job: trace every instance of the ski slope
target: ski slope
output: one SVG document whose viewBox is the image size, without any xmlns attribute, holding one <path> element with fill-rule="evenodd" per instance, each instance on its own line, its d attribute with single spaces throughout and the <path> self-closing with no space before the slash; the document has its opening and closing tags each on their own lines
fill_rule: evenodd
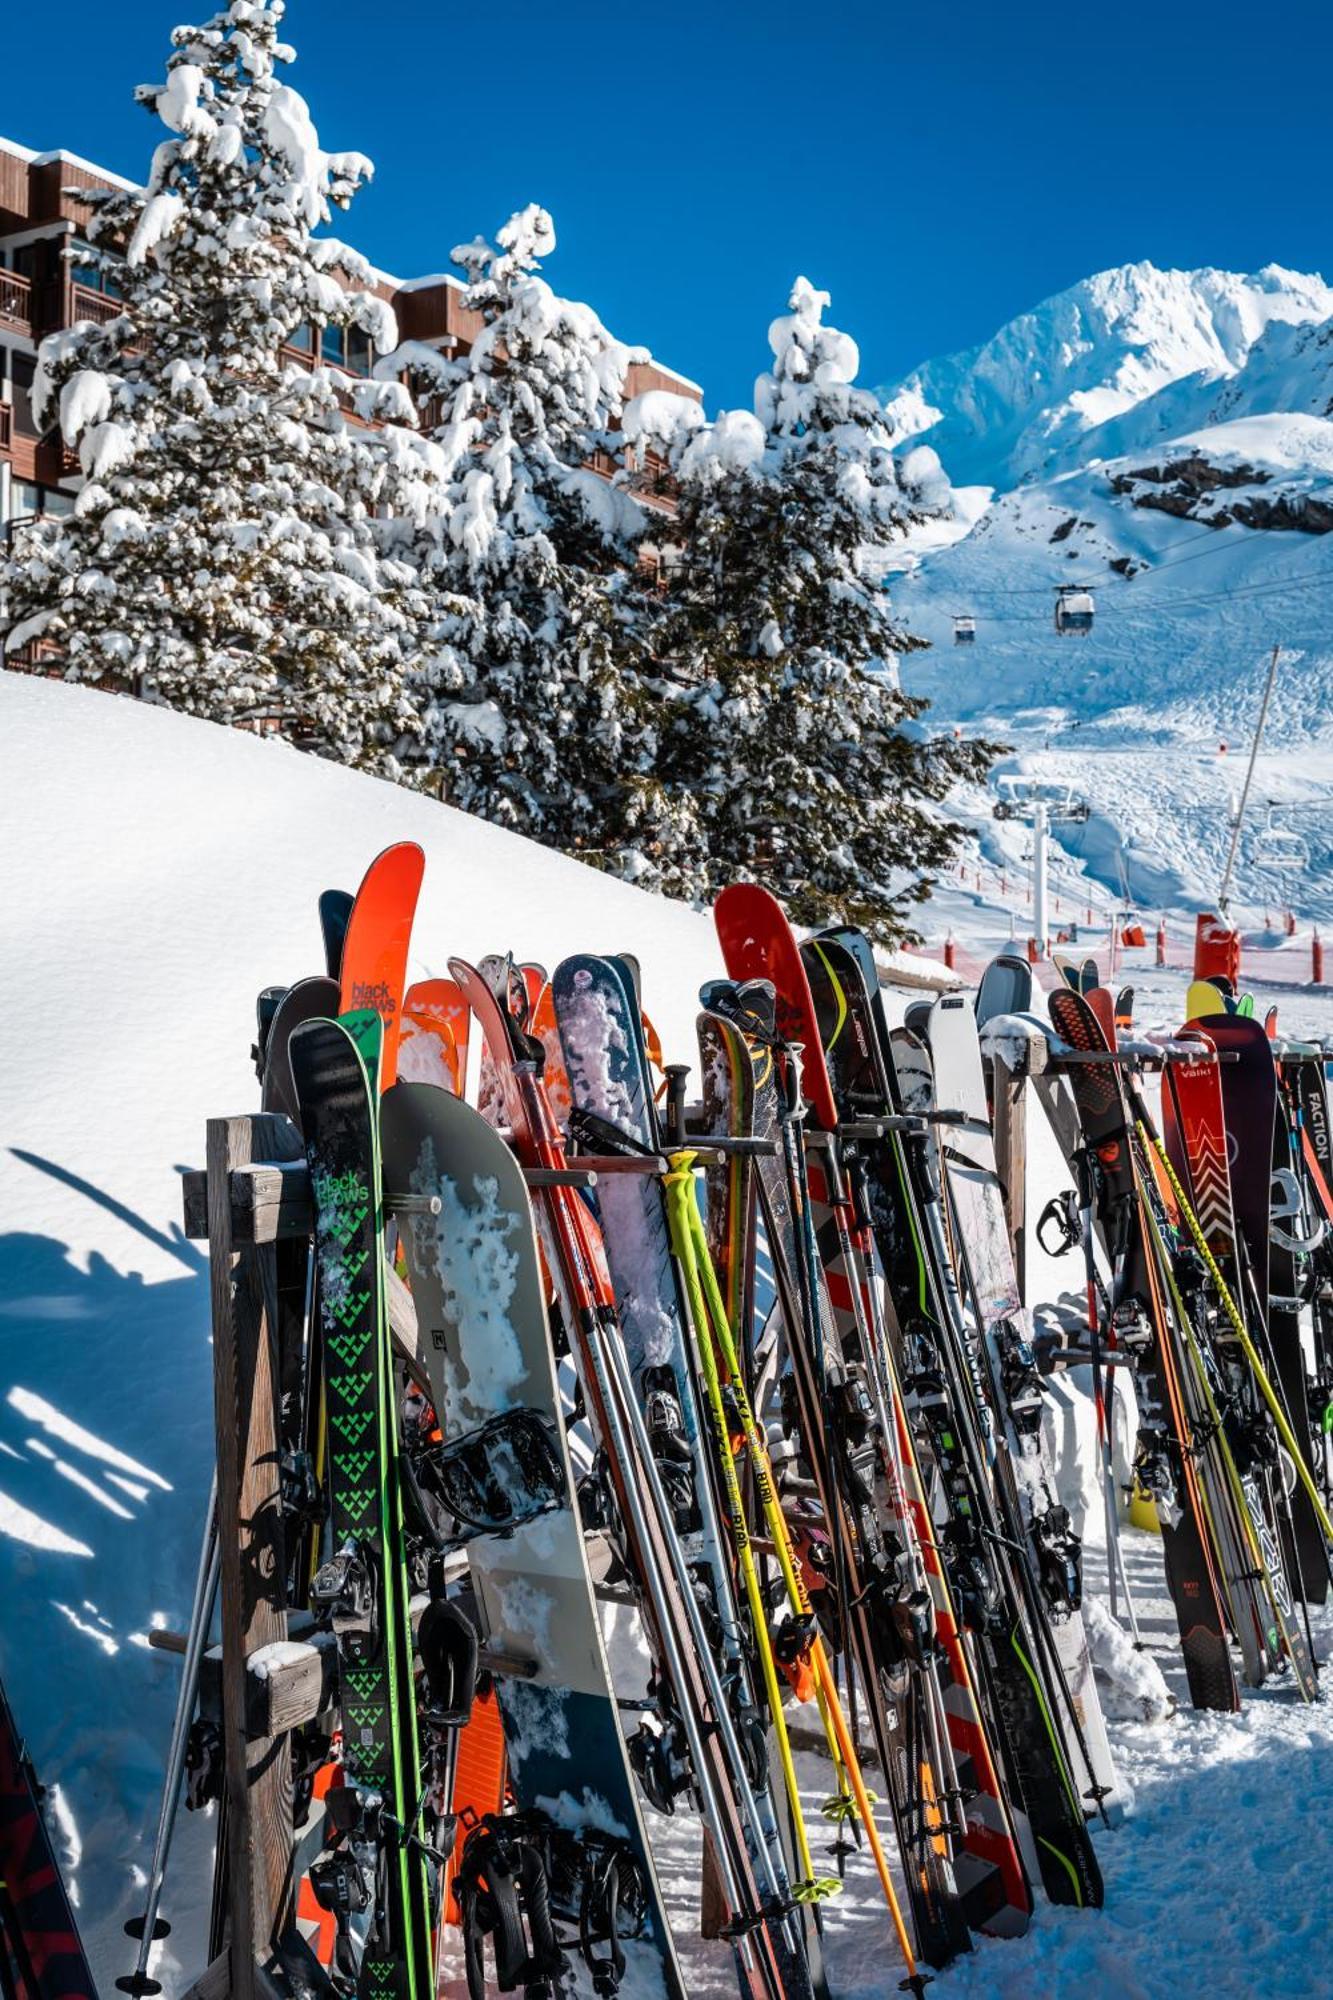
<svg viewBox="0 0 1333 2000">
<path fill-rule="evenodd" d="M 1280 645 L 1279 669 L 1232 889 L 1241 920 L 1254 926 L 1288 899 L 1305 920 L 1333 919 L 1333 538 L 1293 531 L 1210 526 L 1133 505 L 1110 489 L 1131 461 L 1065 475 L 994 499 L 965 537 L 911 559 L 915 565 L 891 581 L 894 606 L 907 628 L 932 650 L 909 654 L 902 662 L 903 685 L 934 702 L 936 722 L 959 724 L 1011 747 L 999 770 L 1020 770 L 1073 785 L 1091 801 L 1090 825 L 1055 831 L 1073 867 L 1085 866 L 1102 888 L 1117 897 L 1123 868 L 1132 901 L 1148 910 L 1213 907 L 1229 843 L 1229 818 L 1239 791 L 1273 644 Z M 1257 442 L 1285 487 L 1316 485 L 1333 494 L 1328 457 L 1314 463 L 1315 445 L 1292 420 L 1251 419 L 1182 442 L 1182 450 L 1209 440 L 1210 458 L 1230 450 L 1258 463 Z M 1294 881 L 1262 866 L 1260 838 L 1268 822 L 1291 827 L 1309 846 L 1310 869 Z M 1074 582 L 1095 592 L 1094 630 L 1086 637 L 1059 636 L 1054 628 L 1056 585 Z M 1007 835 L 989 819 L 992 800 L 980 792 L 967 803 L 987 850 L 996 858 L 1021 856 L 1022 834 Z M 952 621 L 963 613 L 976 618 L 977 638 L 972 645 L 955 645 Z M 1317 424 L 1319 454 L 1333 447 L 1333 423 Z"/>
<path fill-rule="evenodd" d="M 1091 824 L 1057 833 L 1068 873 L 1149 910 L 1210 908 L 1216 901 L 1265 668 L 1276 644 L 1281 662 L 1231 895 L 1239 919 L 1253 929 L 1289 902 L 1306 924 L 1333 920 L 1333 721 L 1333 419 L 1333 294 L 1320 278 L 1268 266 L 1256 273 L 1160 271 L 1146 262 L 1099 273 L 1016 317 L 979 348 L 926 363 L 882 395 L 906 453 L 929 446 L 954 484 L 951 505 L 908 537 L 891 595 L 905 628 L 932 648 L 902 660 L 903 684 L 935 703 L 935 720 L 978 730 L 1012 747 L 1007 768 L 1072 785 L 1092 802 Z M 980 793 L 963 803 L 988 855 L 1000 866 L 1022 864 L 1023 836 L 990 821 L 991 799 Z M 1263 866 L 1261 836 L 1270 819 L 1306 840 L 1310 865 L 1294 880 Z M 1094 592 L 1097 616 L 1089 637 L 1059 637 L 1053 628 L 1056 590 L 1069 584 Z M 954 619 L 976 619 L 975 644 L 954 644 Z"/>
<path fill-rule="evenodd" d="M 668 1054 L 690 1054 L 697 985 L 721 971 L 710 922 L 429 801 L 268 742 L 76 687 L 0 674 L 0 848 L 6 857 L 0 1038 L 5 1110 L 0 1169 L 0 1668 L 44 1779 L 94 1968 L 105 1993 L 130 1962 L 121 1925 L 140 1905 L 179 1666 L 146 1644 L 152 1626 L 185 1624 L 213 1451 L 206 1257 L 180 1234 L 179 1167 L 201 1162 L 205 1118 L 256 1104 L 248 1053 L 256 991 L 318 969 L 317 892 L 356 884 L 372 855 L 395 839 L 419 840 L 428 860 L 412 976 L 443 973 L 448 956 L 509 948 L 551 964 L 573 948 L 633 950 Z M 1217 1994 L 1327 1990 L 1308 1926 L 1277 1923 L 1275 1910 L 1304 1908 L 1320 1924 L 1333 1802 L 1333 1715 L 1273 1693 L 1233 1722 L 1116 1723 L 1113 1734 L 1135 1803 L 1126 1828 L 1099 1837 L 1110 1907 L 1095 1917 L 1041 1911 L 1027 1944 L 986 1947 L 935 1984 L 938 1995 L 1120 1993 L 1157 1997 L 1188 1981 Z M 174 1927 L 158 1972 L 172 1996 L 202 1967 L 212 1823 L 184 1814 L 164 1908 Z M 832 1984 L 844 2000 L 884 1994 L 890 1941 L 866 1869 L 853 1864 L 846 1893 L 830 1914 Z M 950 888 L 939 913 L 978 954 L 1003 935 L 997 909 Z M 684 1918 L 697 1907 L 697 1856 L 684 1822 L 666 1834 L 673 1905 Z M 1087 1467 L 1087 1400 L 1068 1378 L 1056 1390 L 1074 1488 Z M 732 1990 L 716 1953 L 694 1958 L 690 1990 L 705 2000 Z M 1178 1014 L 1184 981 L 1165 974 L 1152 990 L 1150 1019 Z M 1036 1214 L 1059 1171 L 1049 1146 L 1039 1150 L 1031 1209 Z M 1043 1299 L 1077 1288 L 1077 1272 L 1036 1263 Z M 1333 1030 L 1333 1008 L 1305 999 L 1309 1029 Z M 1149 1589 L 1160 1574 L 1151 1544 L 1134 1554 Z M 804 1772 L 817 1807 L 827 1774 L 811 1759 Z M 1153 1630 L 1172 1678 L 1170 1631 L 1161 1616 Z M 1100 1535 L 1095 1506 L 1087 1519 L 1092 1574 Z"/>
</svg>

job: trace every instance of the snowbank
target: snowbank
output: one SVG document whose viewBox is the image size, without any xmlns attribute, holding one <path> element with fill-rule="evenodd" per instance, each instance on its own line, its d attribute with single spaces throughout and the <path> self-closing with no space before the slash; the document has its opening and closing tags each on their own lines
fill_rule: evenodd
<svg viewBox="0 0 1333 2000">
<path fill-rule="evenodd" d="M 428 856 L 412 976 L 445 975 L 449 957 L 511 948 L 551 965 L 573 949 L 629 949 L 643 960 L 646 996 L 669 1049 L 689 1056 L 698 984 L 722 971 L 710 922 L 433 802 L 273 743 L 77 687 L 0 674 L 0 845 L 6 857 L 0 1050 L 5 1110 L 0 1171 L 0 1667 L 44 1778 L 59 1785 L 82 1856 L 71 1878 L 100 1982 L 127 1970 L 122 1922 L 142 1905 L 130 1870 L 146 1865 L 179 1665 L 147 1647 L 148 1628 L 186 1622 L 211 1465 L 211 1384 L 205 1256 L 181 1237 L 178 1167 L 202 1162 L 205 1118 L 255 1107 L 258 1093 L 249 1056 L 257 991 L 322 969 L 315 899 L 325 886 L 355 887 L 373 854 L 396 839 L 417 839 Z M 188 1859 L 210 1830 L 188 1818 L 169 1900 L 183 1955 L 191 1950 L 186 1891 L 207 1898 L 207 1862 Z"/>
</svg>

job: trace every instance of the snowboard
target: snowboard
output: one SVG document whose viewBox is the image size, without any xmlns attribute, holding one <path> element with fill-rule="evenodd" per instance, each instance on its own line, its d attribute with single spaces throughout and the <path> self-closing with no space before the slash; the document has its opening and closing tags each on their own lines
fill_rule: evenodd
<svg viewBox="0 0 1333 2000">
<path fill-rule="evenodd" d="M 1000 1015 L 1024 1013 L 1031 1007 L 1034 983 L 1032 966 L 1026 957 L 1015 953 L 1001 953 L 985 968 L 975 1000 L 975 1010 L 978 1028 Z"/>
<path fill-rule="evenodd" d="M 683 1996 L 684 1988 L 628 1760 L 593 1592 L 563 1421 L 532 1214 L 521 1168 L 504 1142 L 471 1106 L 432 1085 L 401 1081 L 386 1094 L 382 1111 L 386 1181 L 395 1193 L 440 1203 L 438 1215 L 416 1207 L 399 1228 L 436 1398 L 441 1441 L 423 1474 L 465 1548 L 485 1644 L 513 1666 L 495 1680 L 516 1809 L 548 1820 L 559 1852 L 548 1873 L 566 1956 L 579 1957 L 590 1976 L 624 1958 L 620 1979 L 635 1993 Z M 593 1901 L 590 1933 L 579 1942 L 583 1881 L 623 1876 L 622 1918 Z M 580 1881 L 579 1901 L 560 1898 L 562 1876 Z"/>
</svg>

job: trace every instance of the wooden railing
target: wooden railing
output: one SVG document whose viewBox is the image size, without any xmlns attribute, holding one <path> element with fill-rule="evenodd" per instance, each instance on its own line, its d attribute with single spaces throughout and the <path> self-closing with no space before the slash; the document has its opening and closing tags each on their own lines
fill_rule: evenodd
<svg viewBox="0 0 1333 2000">
<path fill-rule="evenodd" d="M 124 309 L 122 302 L 115 297 L 87 286 L 71 282 L 66 320 L 70 322 L 82 320 L 104 325 L 120 316 Z"/>
<path fill-rule="evenodd" d="M 0 269 L 0 327 L 28 336 L 32 330 L 32 287 L 27 277 L 15 272 Z"/>
</svg>

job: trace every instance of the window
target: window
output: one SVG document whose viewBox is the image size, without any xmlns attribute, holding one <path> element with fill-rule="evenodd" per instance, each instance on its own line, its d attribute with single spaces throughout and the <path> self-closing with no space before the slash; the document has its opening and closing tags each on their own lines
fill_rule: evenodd
<svg viewBox="0 0 1333 2000">
<path fill-rule="evenodd" d="M 69 259 L 68 269 L 73 282 L 91 290 L 101 290 L 102 273 L 87 245 L 78 244 Z"/>
<path fill-rule="evenodd" d="M 321 331 L 320 351 L 322 360 L 326 363 L 337 366 L 344 365 L 344 333 L 341 327 L 331 324 L 325 324 Z"/>
<path fill-rule="evenodd" d="M 119 299 L 123 296 L 116 266 L 105 268 L 97 261 L 96 254 L 86 245 L 78 243 L 69 256 L 67 266 L 72 282 L 86 290 L 102 294 L 112 299 Z"/>
<path fill-rule="evenodd" d="M 15 479 L 11 486 L 11 511 L 13 519 L 30 518 L 41 515 L 68 516 L 75 506 L 75 496 L 58 489 Z"/>
<path fill-rule="evenodd" d="M 370 336 L 360 328 L 354 327 L 347 330 L 347 366 L 351 372 L 361 376 L 370 376 L 374 355 Z"/>
<path fill-rule="evenodd" d="M 305 323 L 295 328 L 290 336 L 289 345 L 295 349 L 307 353 L 311 352 L 313 347 L 313 328 L 309 323 Z"/>
<path fill-rule="evenodd" d="M 34 439 L 39 436 L 32 408 L 32 389 L 36 364 L 33 357 L 15 352 L 10 355 L 10 398 L 13 409 L 13 423 L 15 434 Z"/>
</svg>

